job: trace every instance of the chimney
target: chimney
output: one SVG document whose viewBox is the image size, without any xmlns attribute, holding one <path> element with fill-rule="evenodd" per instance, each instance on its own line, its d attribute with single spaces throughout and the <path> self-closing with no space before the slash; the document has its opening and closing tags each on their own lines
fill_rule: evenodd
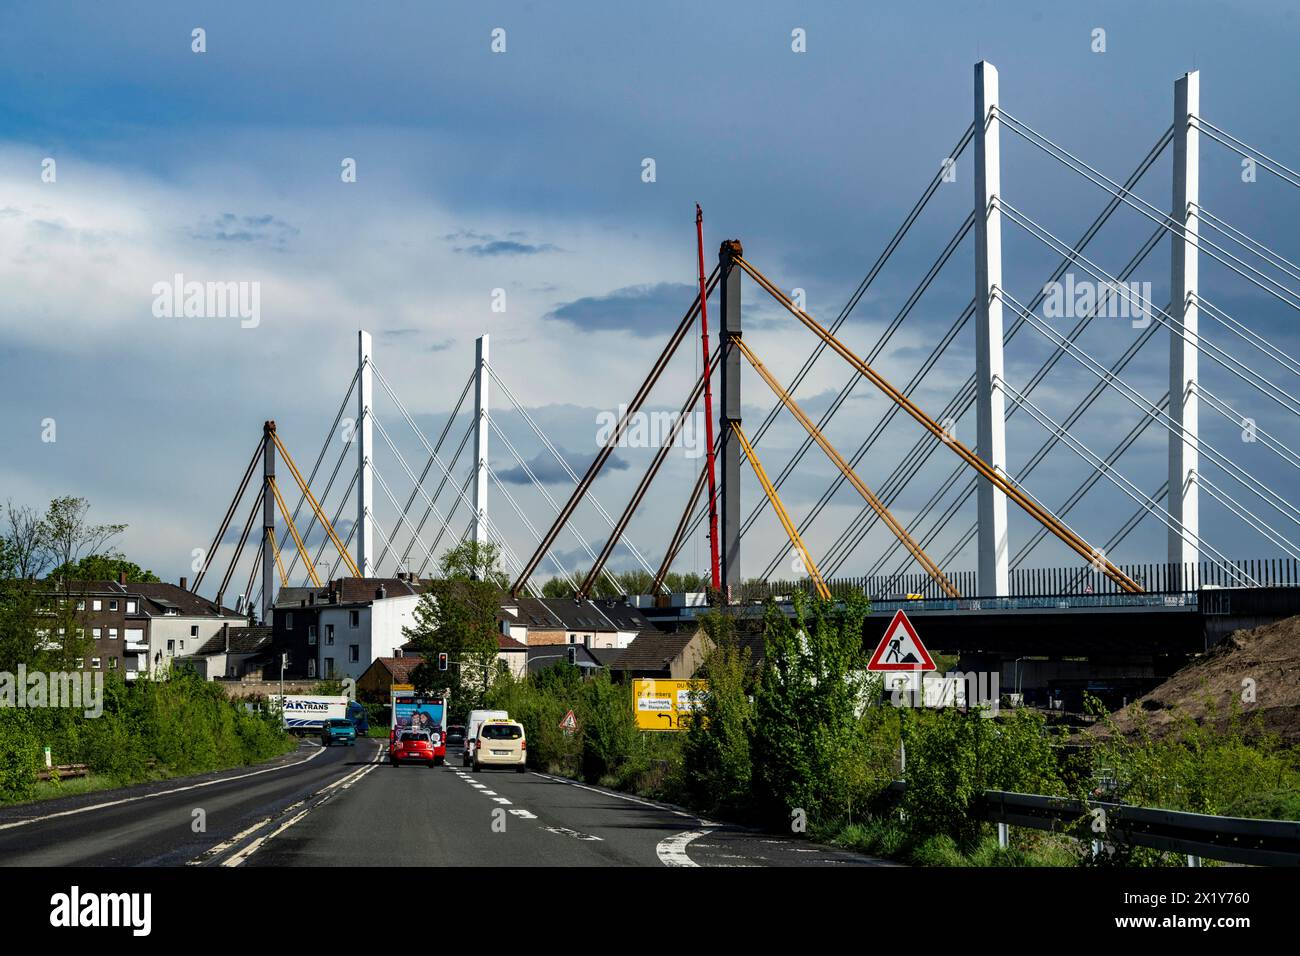
<svg viewBox="0 0 1300 956">
<path fill-rule="evenodd" d="M 179 580 L 179 588 L 182 590 L 187 590 L 188 578 L 182 575 Z"/>
<path fill-rule="evenodd" d="M 376 590 L 375 594 L 377 599 L 384 599 L 386 596 L 386 590 L 385 586 L 381 584 Z"/>
<path fill-rule="evenodd" d="M 118 583 L 123 586 L 127 584 L 128 580 L 127 573 L 124 571 L 118 571 Z"/>
<path fill-rule="evenodd" d="M 216 596 L 215 605 L 219 614 L 224 605 L 224 591 L 219 591 Z"/>
<path fill-rule="evenodd" d="M 230 649 L 229 634 L 229 623 L 225 622 L 222 627 L 223 631 L 224 645 L 225 653 L 228 654 Z"/>
</svg>

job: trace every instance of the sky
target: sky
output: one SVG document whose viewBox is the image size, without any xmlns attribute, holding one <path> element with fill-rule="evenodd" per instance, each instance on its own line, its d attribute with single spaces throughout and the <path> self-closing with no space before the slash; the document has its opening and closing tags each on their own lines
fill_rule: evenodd
<svg viewBox="0 0 1300 956">
<path fill-rule="evenodd" d="M 335 460 L 346 461 L 326 503 L 346 535 L 356 508 L 341 497 L 355 464 L 331 426 L 356 367 L 358 328 L 374 335 L 374 364 L 412 419 L 376 384 L 376 519 L 415 570 L 465 529 L 463 513 L 436 548 L 413 545 L 399 508 L 473 369 L 475 337 L 490 333 L 492 368 L 579 474 L 595 453 L 602 420 L 629 399 L 690 302 L 696 277 L 694 203 L 703 205 L 709 266 L 722 238 L 741 238 L 748 258 L 826 324 L 835 319 L 973 117 L 973 66 L 983 58 L 999 69 L 1002 108 L 1115 180 L 1124 180 L 1171 123 L 1174 80 L 1199 69 L 1204 117 L 1258 150 L 1300 168 L 1300 113 L 1294 97 L 1300 18 L 1287 2 L 811 4 L 586 3 L 228 3 L 0 4 L 0 364 L 7 414 L 0 416 L 0 499 L 39 507 L 58 494 L 89 498 L 92 520 L 129 524 L 117 547 L 167 580 L 190 574 L 195 548 L 206 548 L 269 418 L 304 472 L 323 454 L 318 494 Z M 1264 442 L 1242 440 L 1246 416 L 1285 450 L 1298 444 L 1289 369 L 1204 318 L 1202 336 L 1278 387 L 1272 399 L 1203 356 L 1202 382 L 1233 414 L 1202 410 L 1203 474 L 1268 531 L 1202 492 L 1202 537 L 1229 558 L 1300 554 L 1300 515 L 1266 499 L 1296 497 L 1294 467 Z M 972 151 L 967 151 L 842 327 L 842 338 L 895 385 L 907 383 L 974 294 L 973 238 L 967 235 L 895 333 L 877 350 L 881 336 L 973 207 Z M 515 559 L 526 559 L 573 483 L 499 387 L 493 393 L 491 517 Z M 1070 244 L 1104 207 L 1108 195 L 1007 129 L 1001 132 L 1004 200 Z M 1292 262 L 1300 260 L 1294 223 L 1300 194 L 1265 172 L 1244 183 L 1238 155 L 1202 141 L 1202 206 Z M 1202 256 L 1202 295 L 1290 357 L 1298 353 L 1288 305 Z M 690 447 L 672 452 L 626 535 L 647 564 L 656 568 L 700 466 Z M 787 383 L 816 344 L 748 279 L 743 294 L 746 343 Z M 177 277 L 257 288 L 257 316 L 169 314 L 158 293 Z M 1003 221 L 1004 284 L 1027 304 L 1061 257 L 1020 227 Z M 936 419 L 973 370 L 973 330 L 968 322 L 914 393 Z M 1107 541 L 1137 505 L 1104 479 L 1067 518 L 1089 542 Z M 1155 228 L 1139 211 L 1116 212 L 1086 252 L 1099 267 L 1117 273 Z M 1143 415 L 1120 394 L 1103 396 L 1072 432 L 1103 456 Z M 847 458 L 887 411 L 886 400 L 860 382 L 826 430 Z M 743 574 L 791 575 L 790 545 L 769 508 L 744 538 Z M 920 537 L 935 524 L 920 512 L 957 463 L 941 448 L 894 500 L 895 514 Z M 881 491 L 922 432 L 899 415 L 860 462 L 862 480 Z M 538 575 L 588 564 L 610 527 L 587 503 Z M 1097 379 L 1069 356 L 1036 386 L 1032 400 L 1059 422 Z M 607 513 L 618 516 L 655 450 L 620 447 L 593 490 Z M 1085 463 L 1061 445 L 1022 482 L 1053 509 L 1085 477 Z M 1116 469 L 1148 495 L 1165 479 L 1169 437 L 1152 425 Z M 796 520 L 808 515 L 837 472 L 814 447 L 780 489 Z M 845 486 L 806 531 L 805 542 L 820 565 L 863 505 Z M 953 571 L 974 568 L 971 498 L 927 547 Z M 1149 402 L 1168 389 L 1168 332 L 1142 349 L 1123 377 Z M 828 353 L 794 393 L 808 414 L 820 416 L 853 373 Z M 699 339 L 691 337 L 650 399 L 654 410 L 676 410 L 699 373 Z M 839 575 L 916 568 L 888 553 L 893 540 L 879 525 L 835 567 Z M 1008 385 L 1021 389 L 1052 352 L 1048 336 L 1026 327 L 1005 350 Z M 1124 319 L 1097 319 L 1079 343 L 1107 366 L 1140 334 Z M 783 413 L 758 445 L 768 474 L 779 475 L 804 438 L 796 421 Z M 1018 473 L 1049 432 L 1025 409 L 1008 418 L 1008 471 Z M 1163 560 L 1167 531 L 1149 517 L 1108 556 L 1127 563 Z M 1167 239 L 1132 274 L 1162 306 L 1170 289 Z M 1171 160 L 1167 149 L 1135 191 L 1159 209 L 1169 208 Z M 775 399 L 746 369 L 743 416 L 752 436 Z M 707 569 L 708 541 L 697 533 L 679 555 L 678 570 Z M 1070 564 L 1065 548 L 1049 540 L 1031 552 L 1026 567 Z M 1013 507 L 1009 531 L 1013 554 L 1035 529 Z M 741 509 L 748 515 L 763 493 L 746 468 Z M 973 413 L 954 422 L 958 439 L 974 444 Z M 465 408 L 450 430 L 449 453 L 469 424 Z M 640 567 L 628 547 L 618 548 L 614 568 Z M 437 502 L 444 514 L 457 499 L 449 485 Z M 511 446 L 547 489 L 535 489 Z M 1064 333 L 1072 318 L 1041 320 Z M 955 501 L 965 474 L 934 515 Z"/>
</svg>

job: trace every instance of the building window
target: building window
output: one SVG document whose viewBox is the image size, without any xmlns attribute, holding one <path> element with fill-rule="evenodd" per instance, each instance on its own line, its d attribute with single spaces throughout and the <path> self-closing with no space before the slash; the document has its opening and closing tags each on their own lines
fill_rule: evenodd
<svg viewBox="0 0 1300 956">
<path fill-rule="evenodd" d="M 118 637 L 118 629 L 114 627 L 108 627 L 108 640 L 116 640 Z"/>
<path fill-rule="evenodd" d="M 76 603 L 76 610 L 80 611 L 84 611 L 86 607 L 85 600 L 83 599 L 78 599 Z"/>
<path fill-rule="evenodd" d="M 98 627 L 94 627 L 92 630 L 92 635 L 93 639 L 97 641 L 102 638 L 102 628 Z"/>
<path fill-rule="evenodd" d="M 199 625 L 191 625 L 190 631 L 191 637 L 197 637 L 199 633 Z"/>
<path fill-rule="evenodd" d="M 167 640 L 167 654 L 170 656 L 174 655 L 175 651 L 175 640 Z"/>
<path fill-rule="evenodd" d="M 351 610 L 349 616 L 349 625 L 351 629 L 357 629 L 359 626 L 359 610 Z"/>
<path fill-rule="evenodd" d="M 91 668 L 97 670 L 101 669 L 102 662 L 100 657 L 95 657 L 91 659 Z"/>
<path fill-rule="evenodd" d="M 327 678 L 332 678 L 334 675 L 334 660 L 331 656 L 324 659 L 324 668 L 323 675 Z"/>
<path fill-rule="evenodd" d="M 95 611 L 102 611 L 102 599 L 92 599 L 92 609 Z"/>
<path fill-rule="evenodd" d="M 111 657 L 109 660 L 109 668 L 114 670 L 118 669 L 119 663 L 119 658 L 115 657 Z"/>
<path fill-rule="evenodd" d="M 109 602 L 109 611 L 116 611 L 119 609 L 118 605 L 118 601 L 115 599 L 111 599 Z"/>
<path fill-rule="evenodd" d="M 317 643 L 317 627 L 314 623 L 308 626 L 308 645 L 314 645 Z"/>
<path fill-rule="evenodd" d="M 359 662 L 359 656 L 360 646 L 357 644 L 351 644 L 349 647 L 349 661 L 354 663 Z"/>
<path fill-rule="evenodd" d="M 84 669 L 84 658 L 76 658 L 74 664 L 75 668 L 78 670 Z"/>
<path fill-rule="evenodd" d="M 316 675 L 316 663 L 315 659 L 309 659 L 307 663 L 307 670 L 308 676 L 314 678 Z"/>
<path fill-rule="evenodd" d="M 178 641 L 178 645 L 179 651 L 183 652 L 185 648 L 185 643 L 183 639 Z"/>
<path fill-rule="evenodd" d="M 126 613 L 131 614 L 137 613 L 137 601 L 133 599 L 129 599 L 126 603 Z"/>
<path fill-rule="evenodd" d="M 292 612 L 286 612 L 285 617 L 285 626 L 287 630 L 292 630 L 294 625 L 293 622 L 293 616 Z"/>
<path fill-rule="evenodd" d="M 334 624 L 328 624 L 325 626 L 326 644 L 332 646 L 334 643 Z"/>
</svg>

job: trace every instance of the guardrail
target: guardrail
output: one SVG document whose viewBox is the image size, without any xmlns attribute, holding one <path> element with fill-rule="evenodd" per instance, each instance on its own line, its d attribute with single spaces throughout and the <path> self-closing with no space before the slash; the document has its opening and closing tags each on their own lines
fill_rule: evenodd
<svg viewBox="0 0 1300 956">
<path fill-rule="evenodd" d="M 1008 841 L 1007 826 L 1018 826 L 1060 833 L 1098 845 L 1125 844 L 1187 855 L 1189 866 L 1198 866 L 1202 858 L 1258 866 L 1300 866 L 1300 822 L 1227 817 L 1140 807 L 1101 801 L 1085 802 L 1077 799 L 998 791 L 983 791 L 974 810 L 985 820 L 999 824 L 999 843 L 1005 847 Z M 889 789 L 900 796 L 906 789 L 906 781 L 895 781 Z"/>
<path fill-rule="evenodd" d="M 49 781 L 56 771 L 60 779 L 65 779 L 88 776 L 89 772 L 88 764 L 66 764 L 39 771 L 36 775 L 37 780 Z"/>
</svg>

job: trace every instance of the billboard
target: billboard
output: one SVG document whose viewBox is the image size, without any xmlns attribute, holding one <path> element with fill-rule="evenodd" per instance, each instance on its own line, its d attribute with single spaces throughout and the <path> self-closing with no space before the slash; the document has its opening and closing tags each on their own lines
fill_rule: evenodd
<svg viewBox="0 0 1300 956">
<path fill-rule="evenodd" d="M 706 681 L 696 681 L 657 679 L 634 679 L 633 684 L 634 694 L 633 701 L 634 713 L 638 729 L 649 731 L 685 731 L 693 713 L 700 705 L 708 689 Z"/>
<path fill-rule="evenodd" d="M 326 719 L 346 717 L 349 700 L 346 696 L 290 695 L 282 697 L 278 695 L 268 695 L 268 701 L 273 708 L 277 707 L 281 709 L 283 717 L 283 726 L 287 729 L 307 729 L 320 727 Z"/>
<path fill-rule="evenodd" d="M 401 691 L 393 690 L 391 699 L 393 728 L 398 730 L 413 729 L 445 733 L 446 723 L 445 699 L 443 695 L 422 695 L 409 691 Z"/>
</svg>

